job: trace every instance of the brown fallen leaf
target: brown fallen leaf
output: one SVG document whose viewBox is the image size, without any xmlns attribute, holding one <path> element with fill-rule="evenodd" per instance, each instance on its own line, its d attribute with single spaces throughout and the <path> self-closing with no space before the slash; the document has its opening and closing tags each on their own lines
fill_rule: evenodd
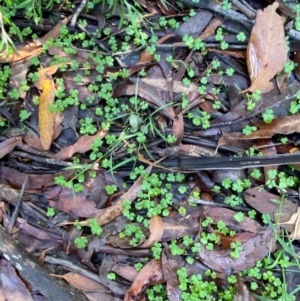
<svg viewBox="0 0 300 301">
<path fill-rule="evenodd" d="M 184 132 L 184 124 L 183 115 L 184 114 L 180 113 L 175 117 L 175 119 L 173 123 L 173 134 L 176 138 L 175 144 L 174 142 L 173 145 L 177 145 L 180 144 L 183 138 Z"/>
<path fill-rule="evenodd" d="M 234 217 L 236 213 L 236 211 L 230 209 L 218 207 L 206 206 L 202 206 L 204 214 L 209 217 L 213 219 L 212 225 L 217 223 L 217 221 L 221 220 L 228 226 L 226 227 L 234 228 L 239 227 L 237 228 L 241 231 L 248 232 L 253 232 L 251 233 L 257 234 L 258 232 L 263 230 L 263 227 L 256 221 L 246 216 L 244 217 L 243 221 L 239 222 L 237 227 L 237 223 Z"/>
<path fill-rule="evenodd" d="M 243 196 L 248 205 L 252 207 L 257 211 L 263 214 L 264 213 L 269 214 L 272 220 L 278 222 L 276 223 L 281 223 L 281 227 L 287 230 L 287 231 L 292 232 L 295 226 L 286 223 L 297 210 L 297 205 L 287 199 L 283 199 L 281 206 L 280 196 L 271 193 L 264 190 L 260 191 L 259 188 L 250 188 L 243 192 Z"/>
<path fill-rule="evenodd" d="M 251 232 L 240 232 L 233 236 L 228 236 L 221 234 L 223 233 L 216 232 L 216 233 L 220 238 L 220 243 L 224 249 L 230 249 L 232 241 L 233 242 L 238 242 L 236 241 L 243 243 L 247 242 L 247 241 L 255 236 L 255 234 Z"/>
<path fill-rule="evenodd" d="M 181 291 L 179 288 L 179 281 L 177 276 L 177 272 L 179 264 L 178 260 L 176 260 L 175 256 L 168 258 L 165 251 L 163 251 L 162 254 L 162 266 L 164 278 L 166 281 L 167 287 L 167 291 L 168 299 L 171 301 L 181 301 Z"/>
<path fill-rule="evenodd" d="M 163 90 L 164 91 L 168 91 L 167 86 L 167 80 L 163 78 L 154 79 L 152 78 L 142 78 L 141 81 L 146 84 L 157 89 Z M 182 81 L 174 81 L 173 84 L 173 92 L 176 93 L 186 93 L 187 95 L 192 92 L 197 91 L 198 87 L 196 84 L 192 83 L 187 87 L 182 84 Z"/>
<path fill-rule="evenodd" d="M 266 93 L 274 88 L 273 84 L 270 81 L 274 76 L 282 70 L 287 58 L 287 50 L 285 41 L 284 24 L 284 19 L 275 12 L 278 7 L 278 3 L 274 2 L 273 4 L 268 6 L 263 10 L 258 10 L 255 24 L 252 30 L 247 49 L 247 65 L 251 81 L 251 86 L 242 92 L 254 92 L 259 89 L 262 93 Z"/>
<path fill-rule="evenodd" d="M 252 296 L 248 288 L 245 284 L 241 277 L 238 277 L 235 285 L 236 293 L 234 297 L 233 301 L 257 301 L 259 300 Z"/>
<path fill-rule="evenodd" d="M 164 282 L 165 281 L 163 275 L 161 262 L 153 259 L 150 261 L 144 266 L 135 279 L 133 283 L 126 293 L 124 299 L 124 301 L 135 301 L 137 297 L 141 298 L 145 291 L 149 286 L 156 285 Z"/>
<path fill-rule="evenodd" d="M 242 135 L 238 138 L 236 139 L 264 139 L 271 138 L 273 135 L 278 134 L 287 135 L 295 132 L 299 132 L 300 130 L 300 114 L 295 114 L 297 115 L 292 115 L 274 119 L 270 124 L 267 124 L 263 122 L 258 122 L 252 123 L 259 129 L 256 131 L 247 136 L 248 135 Z"/>
<path fill-rule="evenodd" d="M 90 150 L 91 146 L 93 142 L 96 138 L 104 138 L 107 133 L 106 131 L 100 130 L 96 135 L 92 136 L 85 135 L 80 138 L 76 143 L 72 145 L 67 147 L 54 155 L 55 158 L 58 159 L 63 160 L 68 159 L 72 157 L 74 153 L 84 153 Z"/>
<path fill-rule="evenodd" d="M 268 227 L 263 231 L 259 232 L 255 237 L 242 244 L 242 249 L 239 254 L 239 258 L 235 259 L 230 256 L 230 250 L 216 250 L 208 251 L 204 246 L 199 253 L 199 257 L 202 262 L 206 265 L 213 270 L 220 272 L 224 272 L 228 269 L 233 269 L 235 273 L 248 269 L 255 266 L 256 262 L 266 257 L 268 253 L 276 250 L 276 242 L 272 228 Z"/>
<path fill-rule="evenodd" d="M 211 47 L 208 47 L 207 50 L 208 52 L 212 52 L 219 53 L 223 55 L 225 55 L 237 58 L 245 59 L 246 57 L 246 52 L 243 50 L 222 50 Z"/>
<path fill-rule="evenodd" d="M 88 218 L 93 217 L 97 212 L 96 204 L 91 200 L 87 198 L 88 193 L 87 190 L 77 193 L 74 195 L 71 189 L 66 188 L 62 188 L 58 186 L 55 186 L 43 191 L 44 196 L 46 197 L 48 201 L 50 206 L 64 212 L 76 214 L 79 217 Z"/>
<path fill-rule="evenodd" d="M 17 52 L 12 54 L 9 54 L 5 53 L 5 55 L 0 55 L 0 63 L 16 62 L 17 61 L 22 60 L 25 58 L 39 55 L 42 50 L 42 46 L 46 43 L 48 39 L 52 38 L 54 39 L 58 38 L 60 34 L 60 30 L 61 26 L 65 24 L 69 21 L 72 16 L 72 15 L 57 23 L 58 24 L 53 27 L 54 28 L 41 38 L 33 42 L 17 47 Z"/>
<path fill-rule="evenodd" d="M 34 300 L 30 291 L 26 286 L 24 282 L 20 277 L 18 272 L 10 262 L 9 257 L 7 261 L 4 259 L 1 260 L 0 273 L 1 289 L 0 293 L 0 297 L 1 301 L 4 300 L 14 300 L 18 301 L 23 300 L 32 301 Z"/>
<path fill-rule="evenodd" d="M 150 225 L 150 233 L 151 233 L 149 237 L 143 244 L 138 247 L 140 248 L 148 248 L 152 247 L 155 243 L 160 241 L 162 237 L 164 230 L 164 224 L 160 216 L 154 216 L 151 218 Z"/>
<path fill-rule="evenodd" d="M 294 230 L 293 231 L 289 236 L 292 240 L 299 239 L 300 239 L 300 207 L 298 207 L 297 210 L 297 212 L 293 213 L 289 220 L 288 221 L 283 223 L 279 223 L 279 225 L 292 225 L 294 226 Z"/>
<path fill-rule="evenodd" d="M 125 279 L 131 282 L 133 282 L 136 277 L 137 277 L 138 273 L 136 269 L 133 266 L 121 264 L 115 264 L 111 271 L 114 272 Z"/>
<path fill-rule="evenodd" d="M 11 152 L 17 145 L 22 145 L 22 138 L 19 136 L 15 137 L 13 137 L 6 140 L 0 143 L 0 158 L 2 158 L 7 154 Z"/>
<path fill-rule="evenodd" d="M 141 188 L 143 181 L 142 177 L 139 177 L 136 181 L 130 188 L 127 192 L 122 195 L 121 196 L 113 205 L 104 209 L 102 209 L 98 210 L 94 217 L 97 218 L 97 221 L 99 225 L 104 225 L 112 221 L 113 220 L 123 212 L 123 202 L 129 200 L 133 202 L 136 199 L 137 195 Z M 150 165 L 146 170 L 147 175 L 148 174 L 152 173 L 151 172 L 152 167 Z M 80 223 L 84 226 L 89 224 L 89 220 L 87 220 Z"/>
<path fill-rule="evenodd" d="M 158 92 L 157 89 L 149 85 L 145 84 L 140 80 L 132 79 L 133 84 L 129 84 L 126 82 L 122 82 L 116 85 L 113 94 L 114 97 L 119 97 L 123 95 L 136 95 L 136 94 L 148 102 L 149 106 L 154 107 L 152 108 L 156 109 L 160 108 L 159 113 L 166 117 L 171 118 L 169 119 L 174 120 L 175 116 L 174 110 L 172 106 L 168 105 Z"/>
<path fill-rule="evenodd" d="M 58 275 L 52 274 L 52 276 L 62 278 L 68 282 L 68 283 L 74 287 L 75 287 L 80 290 L 95 290 L 95 291 L 99 290 L 103 291 L 107 290 L 107 287 L 106 287 L 99 282 L 80 274 L 75 272 L 70 272 L 63 275 Z"/>
<path fill-rule="evenodd" d="M 40 190 L 42 188 L 49 187 L 55 185 L 55 177 L 59 176 L 63 176 L 68 179 L 73 172 L 67 171 L 58 172 L 54 174 L 29 174 L 20 172 L 15 169 L 6 167 L 4 166 L 0 166 L 0 179 L 7 183 L 14 188 L 21 188 L 27 176 L 28 176 L 28 180 L 26 188 L 26 191 L 36 190 Z"/>
</svg>

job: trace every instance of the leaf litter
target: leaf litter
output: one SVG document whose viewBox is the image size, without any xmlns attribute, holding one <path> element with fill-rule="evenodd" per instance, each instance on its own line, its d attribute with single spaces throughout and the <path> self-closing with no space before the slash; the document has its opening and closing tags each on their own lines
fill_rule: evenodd
<svg viewBox="0 0 300 301">
<path fill-rule="evenodd" d="M 41 253 L 40 261 L 51 265 L 53 272 L 77 289 L 79 300 L 155 300 L 161 298 L 172 300 L 223 300 L 224 294 L 231 295 L 225 300 L 254 300 L 257 295 L 277 301 L 285 294 L 292 294 L 293 288 L 286 289 L 285 281 L 297 281 L 297 274 L 289 270 L 283 278 L 274 268 L 284 273 L 297 258 L 297 242 L 300 238 L 299 200 L 298 196 L 299 174 L 297 164 L 291 166 L 285 163 L 297 161 L 299 148 L 299 65 L 299 38 L 286 19 L 288 15 L 297 27 L 298 18 L 289 5 L 280 1 L 247 4 L 243 1 L 223 1 L 222 5 L 209 1 L 182 1 L 182 8 L 173 1 L 138 1 L 149 24 L 143 21 L 138 8 L 131 8 L 131 4 L 116 1 L 109 20 L 97 4 L 94 11 L 100 11 L 103 33 L 100 38 L 93 35 L 95 13 L 85 8 L 80 17 L 89 25 L 84 28 L 78 20 L 74 28 L 68 22 L 73 18 L 65 3 L 52 9 L 63 18 L 46 33 L 33 41 L 29 37 L 17 46 L 14 54 L 7 53 L 0 58 L 3 83 L 0 90 L 3 101 L 0 105 L 1 138 L 0 142 L 1 220 L 5 229 L 12 215 L 18 214 L 11 234 L 31 253 Z M 18 283 L 17 288 L 29 301 L 34 286 L 39 291 L 40 282 L 24 286 L 23 281 L 12 269 L 9 273 L 17 280 L 5 278 L 7 258 L 1 257 L 1 281 Z M 19 191 L 28 176 L 28 180 L 22 204 L 17 204 Z M 64 266 L 68 271 L 59 276 L 58 265 Z M 65 251 L 64 260 L 57 258 L 57 252 Z M 8 288 L 4 287 L 5 298 L 10 299 Z M 275 294 L 271 281 L 280 287 Z M 246 173 L 233 170 L 245 168 Z M 265 278 L 272 273 L 273 281 Z M 39 99 L 39 105 L 34 100 L 36 95 Z M 259 275 L 250 274 L 259 270 Z M 124 18 L 129 20 L 125 27 Z"/>
</svg>

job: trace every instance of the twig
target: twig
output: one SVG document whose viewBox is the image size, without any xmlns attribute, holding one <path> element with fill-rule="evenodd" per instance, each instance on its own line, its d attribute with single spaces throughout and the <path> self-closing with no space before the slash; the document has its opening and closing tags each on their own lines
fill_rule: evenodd
<svg viewBox="0 0 300 301">
<path fill-rule="evenodd" d="M 73 163 L 64 161 L 57 159 L 40 157 L 26 153 L 18 151 L 14 151 L 10 153 L 18 157 L 26 158 L 42 163 L 51 165 L 67 167 L 69 166 L 73 166 Z"/>
<path fill-rule="evenodd" d="M 71 21 L 70 24 L 71 27 L 75 27 L 75 25 L 80 14 L 86 5 L 87 4 L 87 0 L 82 0 L 81 4 L 80 5 L 77 9 L 73 16 Z"/>
<path fill-rule="evenodd" d="M 195 3 L 191 0 L 181 0 L 180 2 L 184 3 L 192 7 L 195 7 L 210 10 L 214 12 L 222 15 L 226 18 L 231 20 L 236 21 L 244 25 L 246 28 L 251 29 L 254 23 L 254 21 L 250 20 L 244 15 L 233 10 L 229 9 L 230 10 L 226 10 L 221 6 L 216 4 L 209 0 L 202 0 L 198 2 L 200 3 Z"/>
<path fill-rule="evenodd" d="M 231 0 L 232 5 L 233 5 L 237 8 L 244 14 L 248 17 L 248 18 L 253 19 L 255 18 L 256 14 L 253 10 L 254 9 L 249 9 L 249 7 L 245 6 L 241 1 L 235 0 Z"/>
<path fill-rule="evenodd" d="M 75 272 L 76 272 L 93 280 L 97 282 L 102 284 L 102 283 L 98 275 L 78 266 L 71 262 L 67 260 L 57 258 L 49 256 L 45 256 L 44 261 L 45 262 L 52 264 L 60 265 L 70 269 Z"/>
<path fill-rule="evenodd" d="M 10 220 L 7 230 L 10 234 L 12 230 L 16 220 L 19 210 L 23 197 L 24 193 L 28 180 L 28 176 L 27 176 L 24 183 L 23 182 L 22 188 L 18 197 L 17 204 L 16 202 L 15 208 Z"/>
</svg>

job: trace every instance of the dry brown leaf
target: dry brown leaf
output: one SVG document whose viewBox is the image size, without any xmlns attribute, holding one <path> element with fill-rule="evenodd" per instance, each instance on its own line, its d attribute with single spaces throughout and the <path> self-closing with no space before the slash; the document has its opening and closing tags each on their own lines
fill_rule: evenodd
<svg viewBox="0 0 300 301">
<path fill-rule="evenodd" d="M 114 272 L 125 279 L 131 282 L 133 282 L 136 277 L 137 277 L 138 273 L 136 269 L 133 266 L 121 264 L 115 264 L 111 271 Z"/>
<path fill-rule="evenodd" d="M 166 251 L 163 251 L 162 254 L 161 261 L 162 259 L 162 264 L 163 274 L 166 281 L 168 299 L 171 301 L 181 301 L 181 291 L 179 288 L 179 281 L 177 275 L 177 271 L 180 264 L 176 259 L 175 256 L 170 256 L 170 258 L 166 255 Z"/>
<path fill-rule="evenodd" d="M 100 130 L 96 135 L 92 136 L 85 135 L 80 138 L 76 143 L 68 147 L 67 147 L 54 155 L 55 158 L 58 159 L 63 160 L 68 159 L 72 157 L 74 153 L 84 153 L 90 150 L 91 146 L 93 142 L 96 138 L 104 138 L 107 133 L 106 131 Z"/>
<path fill-rule="evenodd" d="M 217 232 L 216 234 L 220 237 L 220 243 L 224 249 L 230 249 L 231 247 L 231 243 L 234 242 L 238 242 L 236 241 L 243 243 L 247 242 L 247 241 L 255 236 L 255 233 L 251 232 L 240 232 L 233 236 L 227 236 Z"/>
<path fill-rule="evenodd" d="M 127 192 L 122 195 L 121 196 L 113 205 L 104 209 L 100 209 L 94 217 L 97 218 L 97 221 L 99 225 L 104 225 L 112 221 L 113 220 L 123 212 L 123 202 L 127 200 L 134 201 L 136 198 L 139 191 L 140 191 L 143 180 L 140 176 L 136 181 L 130 188 Z M 146 173 L 149 174 L 151 173 L 152 167 L 150 166 L 146 169 Z M 87 220 L 80 223 L 84 226 L 89 224 L 89 220 Z"/>
<path fill-rule="evenodd" d="M 256 131 L 247 136 L 245 135 L 240 136 L 240 139 L 264 139 L 271 138 L 273 135 L 278 134 L 287 135 L 296 132 L 300 132 L 300 114 L 295 114 L 297 115 L 292 115 L 274 119 L 270 124 L 267 124 L 263 122 L 257 122 L 253 124 L 260 129 Z"/>
<path fill-rule="evenodd" d="M 162 237 L 164 230 L 164 224 L 160 216 L 154 216 L 151 218 L 150 225 L 150 233 L 151 233 L 148 239 L 140 246 L 138 247 L 143 248 L 148 248 L 152 247 L 155 243 L 160 241 Z"/>
<path fill-rule="evenodd" d="M 287 224 L 286 223 L 297 210 L 297 205 L 287 199 L 283 199 L 281 206 L 280 198 L 279 196 L 271 193 L 264 190 L 261 191 L 257 188 L 251 188 L 246 190 L 243 194 L 244 200 L 252 207 L 257 211 L 261 213 L 266 213 L 270 215 L 272 221 L 276 221 L 277 223 L 281 223 L 281 227 L 285 229 L 290 232 L 292 232 L 294 228 L 293 225 Z"/>
<path fill-rule="evenodd" d="M 175 119 L 173 123 L 173 134 L 176 138 L 175 144 L 174 142 L 173 145 L 177 145 L 180 144 L 183 138 L 184 132 L 184 124 L 183 115 L 184 114 L 180 113 L 175 117 Z"/>
<path fill-rule="evenodd" d="M 300 239 L 300 207 L 298 207 L 297 210 L 297 212 L 293 213 L 289 220 L 288 221 L 283 223 L 278 223 L 281 225 L 294 225 L 294 229 L 292 233 L 291 233 L 289 237 L 293 240 L 298 239 Z"/>
<path fill-rule="evenodd" d="M 22 186 L 25 181 L 28 175 L 28 181 L 26 187 L 26 191 L 35 190 L 39 190 L 42 188 L 49 187 L 55 185 L 55 177 L 62 175 L 66 178 L 69 178 L 72 172 L 68 171 L 64 171 L 58 172 L 54 174 L 33 174 L 23 173 L 13 168 L 9 168 L 4 166 L 0 166 L 0 179 L 4 181 L 10 185 L 15 188 L 21 189 Z"/>
<path fill-rule="evenodd" d="M 262 93 L 266 93 L 274 88 L 273 84 L 270 81 L 274 76 L 282 70 L 287 58 L 287 50 L 285 41 L 284 24 L 284 19 L 275 12 L 278 7 L 278 3 L 274 2 L 263 10 L 258 10 L 255 24 L 252 30 L 247 49 L 247 65 L 251 81 L 251 86 L 242 92 L 254 92 L 259 89 Z"/>
<path fill-rule="evenodd" d="M 6 140 L 0 143 L 0 158 L 2 158 L 7 154 L 11 152 L 17 145 L 21 145 L 22 144 L 22 140 L 20 136 L 16 136 L 18 137 L 13 137 Z"/>
<path fill-rule="evenodd" d="M 62 25 L 67 24 L 67 23 L 72 16 L 72 14 L 70 17 L 66 18 L 53 27 L 53 29 L 40 39 L 39 39 L 34 42 L 29 43 L 25 45 L 21 45 L 20 47 L 17 47 L 17 52 L 12 54 L 10 54 L 0 55 L 0 63 L 15 62 L 21 60 L 25 58 L 39 55 L 42 49 L 43 44 L 45 44 L 47 40 L 51 38 L 55 39 L 59 37 L 60 33 L 60 29 Z"/>
<path fill-rule="evenodd" d="M 224 21 L 223 18 L 219 17 L 213 17 L 215 18 L 211 19 L 209 23 L 204 30 L 200 35 L 198 38 L 202 40 L 202 41 L 206 39 L 210 36 L 214 34 L 218 27 L 221 26 Z"/>
<path fill-rule="evenodd" d="M 199 257 L 202 263 L 203 263 L 210 268 L 215 271 L 224 272 L 228 269 L 233 269 L 235 273 L 248 269 L 255 266 L 256 262 L 265 258 L 268 254 L 276 249 L 276 242 L 272 228 L 268 227 L 263 231 L 259 232 L 255 237 L 249 240 L 241 246 L 242 248 L 240 252 L 239 258 L 233 259 L 230 255 L 231 250 L 215 250 L 209 251 L 204 248 L 203 247 L 199 253 Z"/>
<path fill-rule="evenodd" d="M 51 275 L 57 277 L 62 278 L 68 282 L 68 283 L 74 287 L 75 287 L 80 290 L 107 290 L 107 288 L 105 286 L 98 282 L 78 273 L 74 272 L 69 272 L 69 273 L 62 275 Z"/>
<path fill-rule="evenodd" d="M 140 299 L 144 293 L 144 292 L 149 286 L 159 284 L 164 282 L 164 279 L 162 269 L 161 262 L 153 259 L 150 261 L 144 266 L 135 279 L 133 283 L 126 293 L 124 299 L 124 301 L 135 301 L 138 295 L 140 301 Z"/>
<path fill-rule="evenodd" d="M 74 195 L 72 192 L 72 189 L 64 188 L 60 187 L 56 185 L 48 189 L 43 191 L 43 195 L 47 198 L 50 206 L 64 212 L 68 213 L 72 213 L 79 217 L 86 218 L 90 218 L 94 216 L 98 211 L 95 202 L 87 198 L 88 193 L 86 188 L 83 192 L 79 192 Z"/>
</svg>

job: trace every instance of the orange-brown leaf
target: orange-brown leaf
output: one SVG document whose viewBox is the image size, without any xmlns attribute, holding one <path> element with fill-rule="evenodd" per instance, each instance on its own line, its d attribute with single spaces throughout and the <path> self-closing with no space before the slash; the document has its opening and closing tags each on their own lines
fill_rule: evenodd
<svg viewBox="0 0 300 301">
<path fill-rule="evenodd" d="M 39 124 L 40 138 L 42 146 L 44 150 L 49 150 L 52 141 L 54 125 L 54 118 L 53 113 L 49 111 L 50 104 L 53 104 L 55 96 L 55 89 L 53 79 L 49 73 L 44 79 L 41 84 L 42 93 L 39 100 Z"/>
<path fill-rule="evenodd" d="M 150 226 L 150 230 L 151 234 L 147 240 L 139 247 L 141 248 L 147 248 L 152 247 L 155 243 L 160 241 L 164 231 L 164 224 L 160 216 L 153 216 L 151 219 Z"/>
<path fill-rule="evenodd" d="M 130 301 L 137 300 L 138 295 L 139 297 L 139 301 L 142 297 L 144 293 L 144 292 L 149 286 L 159 284 L 164 282 L 164 278 L 162 270 L 161 262 L 153 259 L 150 261 L 144 266 L 135 279 L 133 283 L 126 293 L 124 299 L 124 301 Z"/>
<path fill-rule="evenodd" d="M 68 159 L 72 157 L 74 153 L 84 153 L 91 149 L 91 146 L 93 142 L 96 138 L 104 138 L 107 132 L 103 130 L 101 130 L 95 135 L 91 136 L 85 135 L 80 138 L 76 143 L 66 148 L 55 154 L 55 158 L 62 160 Z"/>
<path fill-rule="evenodd" d="M 247 49 L 247 65 L 251 80 L 251 86 L 242 92 L 248 91 L 253 92 L 259 89 L 263 94 L 273 89 L 273 85 L 270 81 L 274 76 L 282 70 L 287 58 L 287 49 L 285 44 L 284 19 L 275 12 L 279 4 L 275 2 L 263 10 L 258 10 L 256 22 L 252 30 Z"/>
<path fill-rule="evenodd" d="M 72 16 L 70 16 L 59 22 L 55 25 L 51 31 L 49 31 L 46 35 L 39 39 L 33 42 L 28 43 L 28 44 L 17 47 L 17 52 L 15 53 L 9 54 L 5 53 L 5 55 L 0 54 L 0 63 L 14 62 L 25 59 L 25 58 L 39 55 L 42 49 L 43 44 L 45 44 L 47 40 L 51 38 L 55 39 L 59 37 L 60 33 L 60 29 L 62 25 L 65 25 L 69 21 Z"/>
</svg>

